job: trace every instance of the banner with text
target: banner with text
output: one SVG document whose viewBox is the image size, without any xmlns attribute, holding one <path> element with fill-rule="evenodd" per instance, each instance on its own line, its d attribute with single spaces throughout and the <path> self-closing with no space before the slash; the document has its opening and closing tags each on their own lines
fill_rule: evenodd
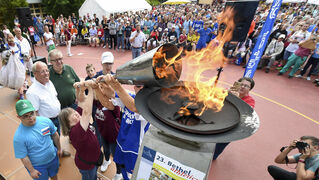
<svg viewBox="0 0 319 180">
<path fill-rule="evenodd" d="M 151 180 L 158 179 L 163 180 L 161 179 L 168 180 L 204 180 L 206 176 L 206 174 L 191 167 L 184 165 L 179 162 L 156 151 L 145 146 L 144 147 L 140 163 L 139 172 L 138 170 L 137 179 L 140 180 Z"/>
<path fill-rule="evenodd" d="M 264 50 L 267 44 L 268 39 L 270 34 L 271 34 L 273 26 L 282 3 L 282 0 L 274 0 L 266 20 L 260 33 L 256 44 L 255 45 L 253 51 L 251 55 L 248 63 L 245 70 L 244 77 L 248 77 L 253 78 L 255 72 Z"/>
</svg>

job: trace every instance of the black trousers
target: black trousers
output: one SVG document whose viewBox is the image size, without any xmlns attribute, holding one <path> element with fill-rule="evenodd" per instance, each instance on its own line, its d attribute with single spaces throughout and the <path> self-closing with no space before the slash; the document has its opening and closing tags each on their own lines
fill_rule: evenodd
<svg viewBox="0 0 319 180">
<path fill-rule="evenodd" d="M 296 173 L 287 171 L 283 169 L 273 165 L 269 165 L 271 166 L 268 166 L 268 171 L 270 175 L 275 179 L 273 180 L 296 180 L 297 176 L 296 177 Z"/>
<path fill-rule="evenodd" d="M 319 62 L 319 59 L 312 57 L 311 56 L 307 63 L 303 69 L 300 73 L 301 76 L 302 74 L 302 76 L 306 73 L 307 69 L 311 66 L 311 68 L 307 76 L 308 77 L 310 77 L 313 72 L 314 71 L 316 67 Z"/>
<path fill-rule="evenodd" d="M 116 35 L 110 35 L 110 47 L 112 49 L 112 47 L 114 47 L 114 49 L 116 49 L 116 45 L 117 45 L 117 38 Z M 114 45 L 114 46 L 113 46 Z"/>
</svg>

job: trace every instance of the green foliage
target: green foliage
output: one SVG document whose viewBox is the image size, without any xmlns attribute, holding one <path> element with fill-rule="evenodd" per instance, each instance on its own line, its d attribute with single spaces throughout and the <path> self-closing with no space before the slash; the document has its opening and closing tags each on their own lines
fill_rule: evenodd
<svg viewBox="0 0 319 180">
<path fill-rule="evenodd" d="M 63 14 L 64 17 L 66 17 L 74 13 L 77 15 L 78 15 L 78 11 L 81 6 L 85 0 L 42 0 L 42 4 L 44 5 L 45 11 L 46 13 L 51 15 L 55 18 L 57 17 L 61 14 Z"/>
<path fill-rule="evenodd" d="M 160 0 L 145 0 L 152 6 L 156 6 L 161 4 Z"/>
<path fill-rule="evenodd" d="M 13 20 L 14 20 L 16 13 L 16 8 L 19 7 L 28 7 L 28 2 L 27 4 L 26 0 L 0 0 L 0 22 L 7 25 L 8 27 L 8 28 L 12 29 L 14 26 Z"/>
</svg>

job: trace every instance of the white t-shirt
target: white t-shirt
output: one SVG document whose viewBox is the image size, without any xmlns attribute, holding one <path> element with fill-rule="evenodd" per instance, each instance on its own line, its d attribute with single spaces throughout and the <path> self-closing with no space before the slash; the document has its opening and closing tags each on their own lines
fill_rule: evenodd
<svg viewBox="0 0 319 180">
<path fill-rule="evenodd" d="M 27 39 L 23 37 L 22 38 L 21 42 L 16 36 L 14 40 L 17 44 L 19 44 L 21 48 L 21 52 L 22 54 L 26 54 L 26 53 L 30 55 L 29 52 L 30 54 L 31 47 Z"/>
<path fill-rule="evenodd" d="M 34 82 L 27 91 L 26 94 L 27 99 L 31 102 L 35 109 L 39 114 L 39 116 L 47 117 L 48 118 L 52 118 L 56 117 L 60 113 L 61 107 L 61 105 L 57 97 L 57 92 L 52 82 L 50 81 L 44 85 L 39 82 L 35 79 Z"/>
<path fill-rule="evenodd" d="M 145 34 L 140 30 L 139 34 L 138 35 L 131 44 L 132 46 L 138 48 L 143 47 L 143 44 L 146 40 Z M 132 38 L 135 37 L 135 36 L 137 32 L 138 31 L 135 31 L 131 34 L 130 39 L 134 39 Z"/>
<path fill-rule="evenodd" d="M 300 42 L 309 38 L 311 34 L 312 33 L 307 32 L 309 31 L 303 32 L 301 31 L 297 31 L 297 32 L 293 34 L 290 38 L 291 39 L 295 39 L 299 42 Z M 298 43 L 290 43 L 286 49 L 287 51 L 292 52 L 294 53 L 299 47 Z"/>
<path fill-rule="evenodd" d="M 47 33 L 45 32 L 43 36 L 47 39 L 53 38 L 53 36 L 51 32 Z M 49 46 L 55 43 L 54 42 L 52 39 L 46 42 L 47 47 L 48 46 Z"/>
</svg>

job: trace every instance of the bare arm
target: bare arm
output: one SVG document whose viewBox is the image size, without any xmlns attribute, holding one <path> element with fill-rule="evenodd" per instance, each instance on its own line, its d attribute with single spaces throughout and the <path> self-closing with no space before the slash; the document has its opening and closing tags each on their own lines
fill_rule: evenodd
<svg viewBox="0 0 319 180">
<path fill-rule="evenodd" d="M 315 173 L 310 170 L 305 170 L 305 159 L 310 157 L 310 150 L 309 146 L 304 149 L 306 150 L 303 150 L 302 154 L 299 158 L 299 161 L 298 161 L 296 170 L 297 180 L 311 179 L 315 178 Z M 301 162 L 302 161 L 304 162 Z"/>
<path fill-rule="evenodd" d="M 100 83 L 98 88 L 95 90 L 97 99 L 98 99 L 101 104 L 105 107 L 110 110 L 114 110 L 114 106 L 112 102 L 111 103 L 110 98 L 114 98 L 114 90 L 106 84 L 104 83 Z M 106 92 L 107 91 L 109 92 Z"/>
<path fill-rule="evenodd" d="M 52 138 L 54 143 L 57 148 L 57 152 L 59 157 L 61 157 L 62 153 L 62 151 L 60 143 L 60 138 L 58 134 L 58 132 L 54 132 L 56 133 L 52 135 Z"/>
<path fill-rule="evenodd" d="M 292 151 L 290 150 L 292 150 L 296 147 L 295 143 L 296 145 L 297 140 L 295 140 L 286 148 L 278 155 L 277 156 L 274 161 L 279 164 L 284 164 L 286 163 L 286 159 L 285 161 L 287 155 Z M 293 156 L 288 156 L 288 163 L 296 163 L 295 158 L 294 160 Z"/>
<path fill-rule="evenodd" d="M 82 116 L 80 122 L 81 127 L 86 131 L 88 128 L 92 113 L 93 97 L 93 91 L 91 87 L 88 88 L 89 91 L 87 96 L 85 96 L 84 101 L 79 101 L 79 105 L 82 109 Z"/>
<path fill-rule="evenodd" d="M 30 160 L 28 156 L 25 156 L 27 157 L 21 159 L 21 160 L 23 164 L 30 172 L 30 176 L 35 179 L 36 178 L 40 178 L 38 177 L 42 174 L 37 170 L 33 168 L 35 167 L 33 167 Z"/>
<path fill-rule="evenodd" d="M 98 81 L 103 78 L 104 78 L 105 82 L 111 86 L 117 93 L 124 105 L 133 112 L 139 113 L 138 112 L 135 106 L 135 102 L 134 98 L 131 97 L 121 85 L 112 75 L 108 74 L 109 75 L 101 76 L 98 79 Z"/>
</svg>

